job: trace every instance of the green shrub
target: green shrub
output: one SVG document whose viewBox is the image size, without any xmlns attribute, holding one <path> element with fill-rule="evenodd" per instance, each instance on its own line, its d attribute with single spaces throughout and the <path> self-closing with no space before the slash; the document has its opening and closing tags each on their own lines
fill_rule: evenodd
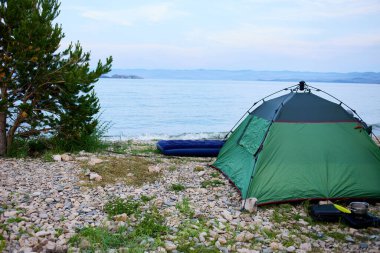
<svg viewBox="0 0 380 253">
<path fill-rule="evenodd" d="M 122 214 L 124 213 L 128 215 L 137 214 L 140 212 L 139 205 L 140 207 L 140 203 L 136 201 L 130 199 L 124 200 L 126 199 L 116 198 L 106 203 L 104 207 L 104 211 L 111 217 L 117 215 Z"/>
<path fill-rule="evenodd" d="M 145 203 L 150 201 L 151 200 L 155 198 L 155 196 L 151 196 L 141 195 L 140 199 Z"/>
<path fill-rule="evenodd" d="M 182 200 L 183 201 L 176 204 L 176 207 L 179 211 L 181 213 L 188 216 L 189 218 L 193 218 L 195 212 L 194 211 L 190 206 L 190 203 L 188 198 L 185 198 Z"/>
<path fill-rule="evenodd" d="M 205 188 L 212 187 L 217 187 L 221 185 L 225 185 L 224 184 L 222 181 L 218 180 L 206 180 L 202 182 L 201 183 L 201 187 Z"/>
<path fill-rule="evenodd" d="M 194 171 L 197 172 L 204 171 L 204 167 L 198 166 L 194 168 Z"/>
<path fill-rule="evenodd" d="M 165 218 L 161 215 L 159 213 L 157 209 L 153 208 L 143 215 L 140 222 L 136 227 L 132 235 L 135 236 L 141 237 L 142 236 L 147 236 L 155 238 L 161 235 L 167 233 L 168 229 L 164 224 Z"/>
<path fill-rule="evenodd" d="M 172 184 L 170 188 L 172 191 L 176 191 L 177 192 L 185 190 L 186 187 L 180 184 Z"/>
</svg>

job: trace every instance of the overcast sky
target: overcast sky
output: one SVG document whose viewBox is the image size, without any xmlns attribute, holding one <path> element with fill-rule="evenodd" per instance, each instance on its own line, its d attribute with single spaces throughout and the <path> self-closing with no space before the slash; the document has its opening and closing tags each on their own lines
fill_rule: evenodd
<svg viewBox="0 0 380 253">
<path fill-rule="evenodd" d="M 58 22 L 62 24 L 66 37 L 61 45 L 66 47 L 69 42 L 79 40 L 86 51 L 91 51 L 93 60 L 103 59 L 110 54 L 114 57 L 114 68 L 179 69 L 217 69 L 238 70 L 242 69 L 263 70 L 326 71 L 348 72 L 355 71 L 380 71 L 380 0 L 206 0 L 172 0 L 168 1 L 152 0 L 108 0 L 62 0 L 61 11 Z"/>
</svg>

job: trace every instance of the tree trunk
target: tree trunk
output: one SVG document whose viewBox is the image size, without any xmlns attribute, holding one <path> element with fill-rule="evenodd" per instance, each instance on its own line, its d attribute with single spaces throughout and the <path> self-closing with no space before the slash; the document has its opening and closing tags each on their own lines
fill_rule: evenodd
<svg viewBox="0 0 380 253">
<path fill-rule="evenodd" d="M 7 145 L 6 130 L 7 114 L 6 105 L 2 105 L 4 106 L 0 107 L 0 156 L 5 156 L 7 151 Z M 0 89 L 1 100 L 3 100 L 4 101 L 7 97 L 7 92 L 5 84 L 0 79 L 0 83 L 1 91 Z"/>
<path fill-rule="evenodd" d="M 7 146 L 6 129 L 6 113 L 4 112 L 0 112 L 0 156 L 5 156 L 7 151 Z"/>
</svg>

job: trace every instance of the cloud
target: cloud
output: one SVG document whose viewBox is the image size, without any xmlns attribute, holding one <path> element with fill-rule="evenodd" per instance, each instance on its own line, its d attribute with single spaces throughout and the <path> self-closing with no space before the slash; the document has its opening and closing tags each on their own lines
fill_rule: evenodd
<svg viewBox="0 0 380 253">
<path fill-rule="evenodd" d="M 338 18 L 368 15 L 373 14 L 380 14 L 380 4 L 378 0 L 312 0 L 314 1 L 306 0 L 244 0 L 243 2 L 252 6 L 265 6 L 269 10 L 261 16 L 261 17 L 276 20 L 307 20 L 319 18 L 323 18 L 334 19 Z M 277 7 L 281 5 L 281 9 Z"/>
<path fill-rule="evenodd" d="M 244 24 L 239 26 L 221 31 L 217 31 L 196 29 L 186 34 L 186 38 L 190 41 L 201 40 L 203 45 L 216 50 L 224 50 L 224 52 L 237 52 L 251 54 L 262 54 L 282 56 L 291 57 L 306 57 L 314 59 L 322 59 L 333 55 L 350 54 L 354 52 L 374 48 L 380 47 L 380 34 L 370 32 L 350 33 L 343 35 L 335 35 L 325 36 L 324 30 L 316 29 L 307 29 L 298 27 L 272 26 L 257 26 L 249 24 Z"/>
<path fill-rule="evenodd" d="M 121 10 L 82 10 L 82 16 L 90 19 L 102 21 L 124 26 L 131 26 L 137 23 L 158 23 L 186 15 L 188 14 L 184 11 L 178 10 L 170 3 L 160 3 L 158 4 L 142 5 Z"/>
</svg>

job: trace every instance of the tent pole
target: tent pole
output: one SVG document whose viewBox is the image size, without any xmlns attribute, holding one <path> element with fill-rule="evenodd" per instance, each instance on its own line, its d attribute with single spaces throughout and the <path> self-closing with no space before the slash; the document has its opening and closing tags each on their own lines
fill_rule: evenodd
<svg viewBox="0 0 380 253">
<path fill-rule="evenodd" d="M 258 158 L 259 155 L 263 149 L 263 145 L 268 135 L 270 129 L 278 115 L 281 109 L 288 98 L 287 96 L 281 103 L 278 107 L 274 112 L 274 114 L 271 120 L 271 122 L 266 131 L 262 139 L 259 147 L 253 156 L 255 157 L 255 162 L 253 167 L 252 170 L 248 187 L 246 193 L 246 197 L 247 197 L 249 189 L 251 186 L 252 181 L 254 174 Z M 243 210 L 245 207 L 245 206 L 247 198 L 245 198 L 244 201 L 243 206 Z"/>
<path fill-rule="evenodd" d="M 228 136 L 232 133 L 235 128 L 241 121 L 245 116 L 247 114 L 249 114 L 251 109 L 257 104 L 262 101 L 264 102 L 265 99 L 283 91 L 286 91 L 295 87 L 299 85 L 297 84 L 298 85 L 293 85 L 283 89 L 277 91 L 255 102 L 254 103 L 243 115 L 236 123 L 226 135 L 225 134 L 224 140 L 226 140 Z"/>
</svg>

